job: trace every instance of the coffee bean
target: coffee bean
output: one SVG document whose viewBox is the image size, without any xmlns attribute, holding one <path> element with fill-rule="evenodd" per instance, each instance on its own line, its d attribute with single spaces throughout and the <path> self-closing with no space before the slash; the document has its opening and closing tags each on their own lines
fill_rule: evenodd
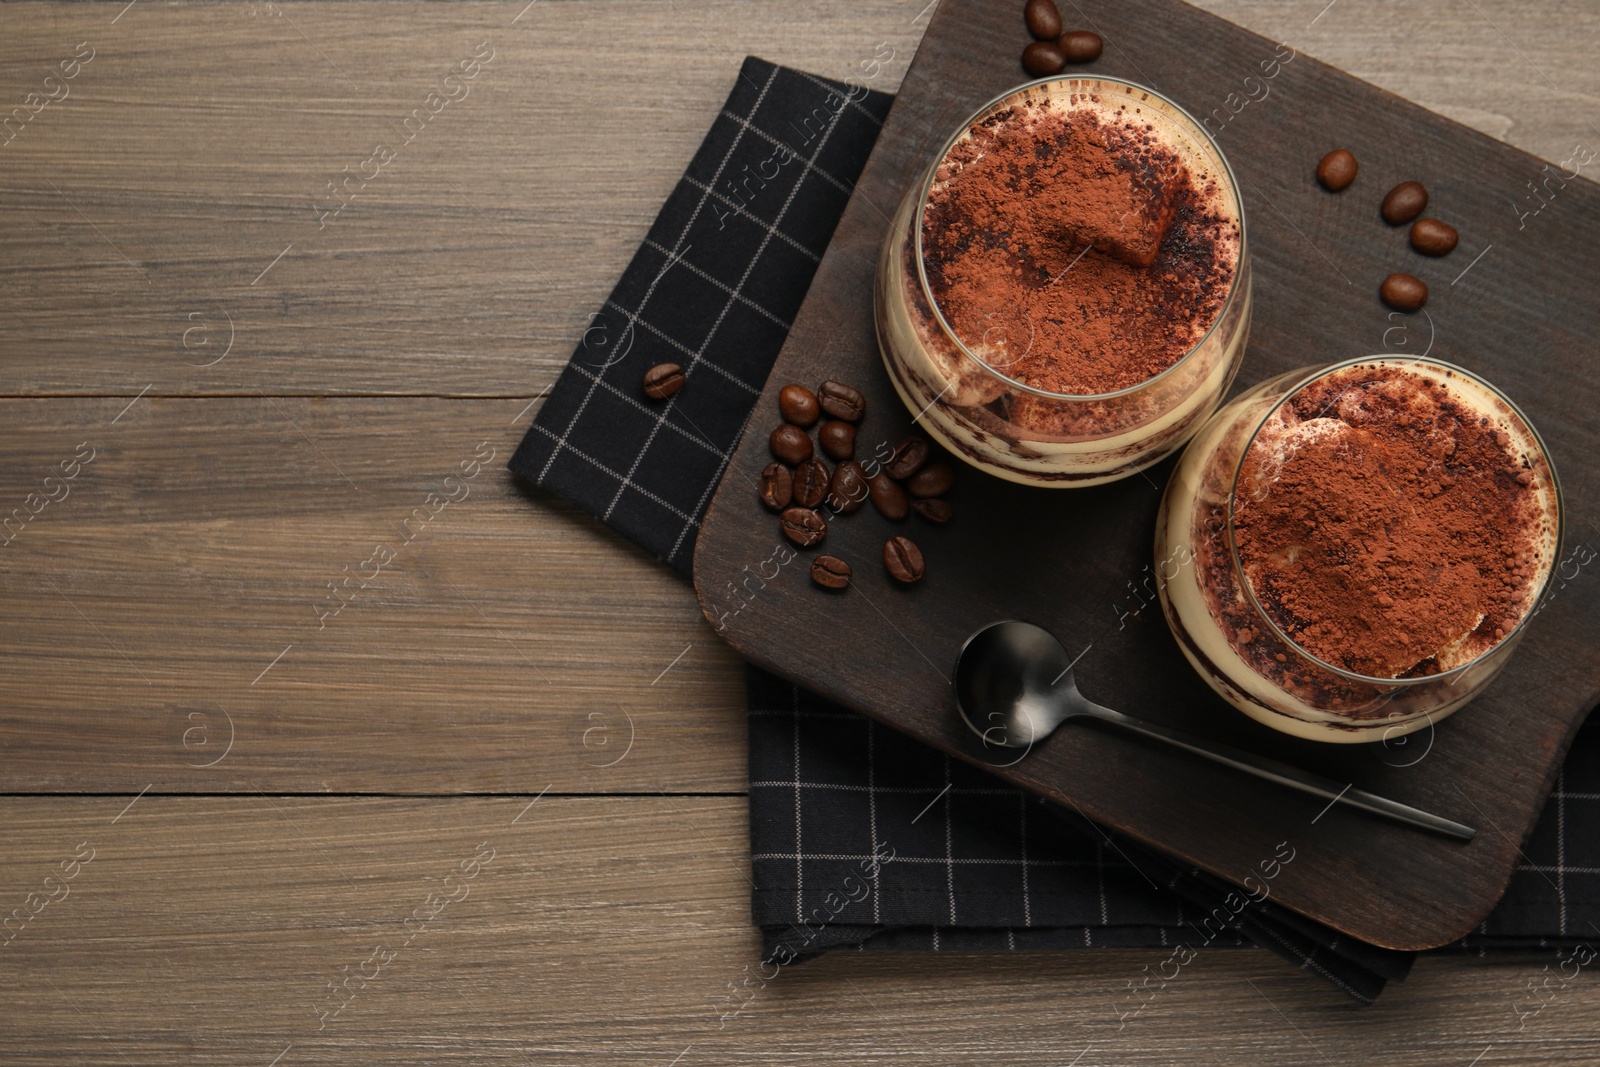
<svg viewBox="0 0 1600 1067">
<path fill-rule="evenodd" d="M 1423 218 L 1416 221 L 1412 226 L 1410 233 L 1410 242 L 1413 248 L 1420 253 L 1432 256 L 1444 256 L 1455 248 L 1458 242 L 1458 233 L 1453 227 L 1437 219 Z"/>
<path fill-rule="evenodd" d="M 1064 33 L 1059 37 L 1057 44 L 1064 56 L 1067 63 L 1087 63 L 1099 58 L 1103 49 L 1103 42 L 1099 35 L 1091 31 L 1076 30 Z"/>
<path fill-rule="evenodd" d="M 956 471 L 949 465 L 941 462 L 930 463 L 907 481 L 906 488 L 913 497 L 924 498 L 938 497 L 949 491 L 953 485 Z"/>
<path fill-rule="evenodd" d="M 892 577 L 903 583 L 913 583 L 920 580 L 925 572 L 924 559 L 918 546 L 908 538 L 897 535 L 886 540 L 883 547 L 883 558 L 885 566 Z"/>
<path fill-rule="evenodd" d="M 782 387 L 779 396 L 780 411 L 787 422 L 803 427 L 808 427 L 815 423 L 819 415 L 819 401 L 814 393 L 799 384 L 789 384 Z"/>
<path fill-rule="evenodd" d="M 1380 289 L 1380 296 L 1384 303 L 1400 311 L 1415 311 L 1424 305 L 1428 297 L 1428 290 L 1425 283 L 1413 276 L 1402 273 L 1388 275 Z"/>
<path fill-rule="evenodd" d="M 870 499 L 876 508 L 884 517 L 893 521 L 903 520 L 909 512 L 909 500 L 904 490 L 885 471 L 880 471 L 867 480 Z"/>
<path fill-rule="evenodd" d="M 1392 225 L 1404 224 L 1418 217 L 1428 204 L 1429 196 L 1425 187 L 1418 181 L 1408 181 L 1395 186 L 1385 197 L 1381 206 L 1381 212 L 1384 219 Z"/>
<path fill-rule="evenodd" d="M 1059 10 L 1053 0 L 1027 0 L 1024 10 L 1025 23 L 1031 35 L 1039 41 L 1048 41 L 1055 38 L 1061 33 L 1062 21 Z"/>
<path fill-rule="evenodd" d="M 797 465 L 811 458 L 813 454 L 813 445 L 805 431 L 796 425 L 786 423 L 773 430 L 769 438 L 770 449 L 776 458 L 792 465 Z"/>
<path fill-rule="evenodd" d="M 949 522 L 953 514 L 953 510 L 948 501 L 941 499 L 917 499 L 912 502 L 913 509 L 922 517 L 928 521 L 941 525 Z"/>
<path fill-rule="evenodd" d="M 1061 73 L 1066 66 L 1067 58 L 1062 49 L 1054 42 L 1036 41 L 1027 45 L 1022 54 L 1022 65 L 1025 71 L 1034 77 L 1047 77 Z"/>
<path fill-rule="evenodd" d="M 857 511 L 865 504 L 870 492 L 867 478 L 861 465 L 852 459 L 839 463 L 835 469 L 831 480 L 828 506 L 837 512 L 847 514 Z"/>
<path fill-rule="evenodd" d="M 828 491 L 831 475 L 826 464 L 820 460 L 814 458 L 800 464 L 795 472 L 793 482 L 793 497 L 795 504 L 807 508 L 814 508 L 822 502 Z"/>
<path fill-rule="evenodd" d="M 643 379 L 643 389 L 647 396 L 659 400 L 667 399 L 677 393 L 682 387 L 685 381 L 685 376 L 680 366 L 672 363 L 663 363 L 651 367 L 645 373 Z"/>
<path fill-rule="evenodd" d="M 811 578 L 819 586 L 830 589 L 843 589 L 849 585 L 852 575 L 852 570 L 848 563 L 832 555 L 822 555 L 815 558 L 811 565 Z"/>
<path fill-rule="evenodd" d="M 885 468 L 888 474 L 899 482 L 910 478 L 918 472 L 929 459 L 930 449 L 928 442 L 924 439 L 915 435 L 908 435 L 894 446 L 892 457 Z"/>
<path fill-rule="evenodd" d="M 853 457 L 856 434 L 856 427 L 851 423 L 835 419 L 824 423 L 818 432 L 818 440 L 823 452 L 835 460 L 844 460 Z"/>
<path fill-rule="evenodd" d="M 1339 149 L 1330 152 L 1324 156 L 1317 166 L 1316 173 L 1317 180 L 1329 191 L 1339 191 L 1349 186 L 1356 178 L 1359 167 L 1355 156 L 1349 150 Z"/>
<path fill-rule="evenodd" d="M 789 468 L 780 463 L 770 463 L 763 469 L 759 483 L 759 496 L 763 504 L 771 509 L 780 511 L 789 506 L 792 499 L 792 475 Z"/>
<path fill-rule="evenodd" d="M 793 542 L 803 547 L 815 545 L 823 540 L 827 531 L 827 523 L 824 517 L 814 510 L 800 507 L 791 507 L 782 512 L 780 519 L 781 528 L 785 536 Z"/>
<path fill-rule="evenodd" d="M 862 393 L 851 387 L 835 380 L 829 380 L 821 383 L 817 392 L 821 408 L 827 413 L 835 418 L 853 422 L 859 422 L 865 414 L 866 401 Z"/>
</svg>

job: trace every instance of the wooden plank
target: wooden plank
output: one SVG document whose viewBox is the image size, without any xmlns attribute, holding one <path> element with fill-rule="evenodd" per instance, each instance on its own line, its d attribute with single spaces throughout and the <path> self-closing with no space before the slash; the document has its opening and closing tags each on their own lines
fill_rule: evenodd
<svg viewBox="0 0 1600 1067">
<path fill-rule="evenodd" d="M 1504 892 L 1572 736 L 1600 696 L 1600 660 L 1587 636 L 1600 627 L 1594 584 L 1555 596 L 1495 685 L 1439 730 L 1427 757 L 1397 766 L 1356 745 L 1320 745 L 1284 736 L 1240 716 L 1190 669 L 1154 603 L 1150 546 L 1168 463 L 1114 484 L 1076 492 L 1029 489 L 962 467 L 953 496 L 957 519 L 947 526 L 892 526 L 871 510 L 833 521 L 824 549 L 857 569 L 847 596 L 820 595 L 802 563 L 769 574 L 748 605 L 737 583 L 771 553 L 778 525 L 750 488 L 771 457 L 764 435 L 743 439 L 701 527 L 694 573 L 705 611 L 737 651 L 758 664 L 1240 885 L 1286 839 L 1301 857 L 1275 889 L 1281 902 L 1342 931 L 1389 948 L 1412 950 L 1450 943 L 1476 927 Z M 1486 376 L 1528 412 L 1566 486 L 1566 548 L 1580 559 L 1600 525 L 1600 505 L 1583 489 L 1596 475 L 1600 391 L 1592 372 L 1600 326 L 1600 297 L 1593 285 L 1600 187 L 1574 175 L 1595 153 L 1571 151 L 1557 197 L 1532 221 L 1515 206 L 1526 182 L 1542 174 L 1540 161 L 1176 1 L 1091 6 L 1108 43 L 1103 58 L 1084 71 L 1156 85 L 1209 125 L 1239 178 L 1255 292 L 1248 349 L 1236 385 L 1377 352 L 1429 353 Z M 1019 81 L 1015 53 L 1025 38 L 1008 0 L 945 0 L 934 19 L 756 409 L 755 426 L 771 427 L 783 383 L 843 379 L 868 396 L 860 456 L 907 434 L 911 419 L 885 374 L 873 321 L 874 280 L 889 219 L 944 141 L 976 108 Z M 1023 759 L 986 751 L 958 717 L 948 673 L 972 633 L 1007 617 L 1039 622 L 1062 639 L 1084 693 L 1094 702 L 1257 752 L 1482 829 L 1468 845 L 1363 818 L 1266 784 L 1108 730 L 1068 726 Z M 1469 235 L 1455 257 L 1428 263 L 1375 216 L 1382 190 L 1409 176 L 1426 179 L 1436 209 Z M 1376 293 L 1383 276 L 1403 268 L 1434 287 L 1431 305 L 1398 336 Z M 887 578 L 879 561 L 884 538 L 903 529 L 927 556 L 927 579 L 909 588 Z M 1333 198 L 1311 177 L 1316 161 L 1333 145 L 1350 146 L 1363 161 L 1363 183 Z M 1235 90 L 1274 55 L 1273 75 L 1252 79 L 1253 105 Z M 1582 572 L 1566 558 L 1561 586 Z"/>
<path fill-rule="evenodd" d="M 257 398 L 0 400 L 0 514 L 9 518 L 0 552 L 0 585 L 13 609 L 0 617 L 0 789 L 15 791 L 253 790 L 405 792 L 743 790 L 743 681 L 736 659 L 707 633 L 685 583 L 587 515 L 516 486 L 503 466 L 530 414 L 523 398 L 498 401 Z"/>
<path fill-rule="evenodd" d="M 162 393 L 373 393 L 522 396 L 552 383 L 706 131 L 746 51 L 836 77 L 852 72 L 885 40 L 897 55 L 878 77 L 887 89 L 896 84 L 922 30 L 902 5 L 832 2 L 801 19 L 758 5 L 721 2 L 676 15 L 639 3 L 537 4 L 515 19 L 524 4 L 137 5 L 112 26 L 115 7 L 73 4 L 8 6 L 0 42 L 1 99 L 21 101 L 50 67 L 88 39 L 94 58 L 0 153 L 0 344 L 8 353 L 0 393 Z M 618 26 L 649 25 L 649 45 L 597 62 L 603 48 L 619 49 Z M 430 117 L 425 105 L 433 90 L 453 98 Z M 465 80 L 457 65 L 493 55 Z"/>
<path fill-rule="evenodd" d="M 1311 975 L 1292 973 L 1260 950 L 1203 950 L 1141 1013 L 1128 1016 L 1127 986 L 1170 955 L 1167 949 L 937 957 L 849 953 L 760 975 L 749 917 L 744 803 L 738 798 L 580 798 L 435 800 L 273 797 L 145 797 L 126 810 L 124 797 L 0 799 L 0 905 L 39 909 L 0 951 L 0 1064 L 191 1064 L 294 1067 L 306 1063 L 666 1064 L 837 1062 L 953 1064 L 1193 1064 L 1383 1062 L 1460 1067 L 1491 1047 L 1484 1063 L 1529 1064 L 1592 1058 L 1600 1046 L 1591 975 L 1569 980 L 1519 1032 L 1516 1011 L 1540 965 L 1488 966 L 1458 958 L 1425 960 L 1374 1009 L 1356 1009 Z"/>
</svg>

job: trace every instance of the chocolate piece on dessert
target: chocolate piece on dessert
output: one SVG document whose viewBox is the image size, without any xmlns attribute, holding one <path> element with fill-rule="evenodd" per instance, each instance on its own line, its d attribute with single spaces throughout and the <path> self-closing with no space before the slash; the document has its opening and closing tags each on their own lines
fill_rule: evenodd
<svg viewBox="0 0 1600 1067">
<path fill-rule="evenodd" d="M 1139 131 L 1084 121 L 1076 122 L 1061 149 L 1041 160 L 1038 175 L 1040 194 L 1032 205 L 1042 228 L 1140 268 L 1152 264 L 1178 207 L 1177 189 L 1187 181 L 1187 171 L 1175 153 L 1150 136 L 1140 137 Z"/>
</svg>

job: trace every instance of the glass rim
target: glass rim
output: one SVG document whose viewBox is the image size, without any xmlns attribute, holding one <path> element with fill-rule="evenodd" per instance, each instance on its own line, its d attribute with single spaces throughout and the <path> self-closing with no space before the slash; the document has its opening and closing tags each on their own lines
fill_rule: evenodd
<svg viewBox="0 0 1600 1067">
<path fill-rule="evenodd" d="M 1231 563 L 1254 613 L 1267 626 L 1272 634 L 1312 664 L 1347 680 L 1381 687 L 1406 687 L 1455 678 L 1511 645 L 1537 613 L 1555 577 L 1565 535 L 1565 507 L 1560 481 L 1547 444 L 1525 412 L 1503 391 L 1473 371 L 1444 360 L 1385 353 L 1341 360 L 1301 374 L 1255 423 L 1245 441 L 1229 484 L 1225 530 Z M 1369 676 L 1332 664 L 1313 654 L 1288 634 L 1264 608 L 1242 566 L 1235 535 L 1234 508 L 1245 460 L 1265 424 L 1287 403 L 1313 382 L 1337 371 L 1354 366 L 1379 363 L 1396 366 L 1422 366 L 1456 374 L 1478 386 L 1502 403 L 1522 426 L 1548 474 L 1555 518 L 1555 531 L 1551 557 L 1537 588 L 1521 618 L 1504 636 L 1476 656 L 1452 668 L 1431 674 L 1402 678 Z"/>
<path fill-rule="evenodd" d="M 1025 82 L 998 94 L 972 112 L 944 142 L 916 188 L 917 208 L 911 221 L 917 276 L 921 291 L 943 333 L 960 351 L 983 369 L 1011 387 L 1042 398 L 1083 402 L 1116 399 L 1148 388 L 1180 370 L 1208 342 L 1225 321 L 1240 292 L 1247 247 L 1247 225 L 1239 182 L 1221 146 L 1187 110 L 1163 93 L 1137 82 L 1110 75 L 1054 75 Z M 999 370 L 973 352 L 949 324 L 930 288 L 925 267 L 922 236 L 924 213 L 938 169 L 956 143 L 993 110 L 1009 100 L 1045 85 L 1070 82 L 1099 83 L 1132 87 L 1163 103 L 1189 123 L 1203 144 L 1211 149 L 1224 168 L 1239 228 L 1239 252 L 1227 294 L 1212 325 L 1173 365 L 1153 376 L 1118 390 L 1093 394 L 1072 394 L 1055 392 L 1028 385 Z"/>
</svg>

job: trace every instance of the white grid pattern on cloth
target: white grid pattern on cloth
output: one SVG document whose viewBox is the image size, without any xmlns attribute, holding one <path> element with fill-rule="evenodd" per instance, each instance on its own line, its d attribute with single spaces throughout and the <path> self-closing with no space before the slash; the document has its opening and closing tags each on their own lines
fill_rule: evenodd
<svg viewBox="0 0 1600 1067">
<path fill-rule="evenodd" d="M 643 487 L 636 486 L 635 489 L 652 501 L 688 522 L 694 522 L 693 518 L 665 499 Z M 568 451 L 582 459 L 619 482 L 623 477 L 620 473 L 612 470 L 600 461 L 567 444 Z M 530 428 L 559 440 L 558 435 L 535 422 Z"/>
<path fill-rule="evenodd" d="M 688 262 L 686 255 L 678 257 L 677 264 L 714 286 L 720 289 L 786 331 L 790 328 L 791 323 L 772 312 L 711 274 Z M 670 256 L 670 250 L 647 237 L 642 244 Z"/>
<path fill-rule="evenodd" d="M 644 328 L 659 340 L 686 356 L 691 357 L 695 356 L 695 351 L 652 323 L 644 319 L 639 311 L 627 308 L 613 300 L 608 299 L 605 305 L 629 317 L 630 323 L 635 326 Z M 753 397 L 759 395 L 761 387 L 745 381 L 730 371 L 714 363 L 704 363 L 706 367 L 738 386 Z"/>
<path fill-rule="evenodd" d="M 575 363 L 570 365 L 579 373 L 597 382 L 599 386 L 623 403 L 651 414 L 655 413 L 633 395 L 618 388 L 589 369 Z M 692 431 L 673 423 L 667 424 L 685 438 L 707 451 L 724 459 L 728 458 L 729 453 L 718 448 L 701 434 Z M 579 451 L 569 443 L 565 447 L 575 452 Z M 544 432 L 550 433 L 547 428 L 541 427 Z"/>
<path fill-rule="evenodd" d="M 763 228 L 771 235 L 816 262 L 820 262 L 822 255 L 806 247 L 780 230 L 775 225 L 763 221 L 745 206 L 690 175 L 685 175 L 683 181 L 730 206 L 737 212 Z"/>
<path fill-rule="evenodd" d="M 565 432 L 561 434 L 538 476 L 541 481 L 548 476 L 551 467 L 580 421 L 597 386 L 591 385 L 590 391 L 585 396 L 574 413 Z M 705 204 L 706 196 L 703 194 L 682 228 L 673 249 L 674 256 Z M 667 271 L 663 270 L 651 282 L 637 310 L 629 317 L 629 327 L 635 322 L 637 314 L 641 312 Z M 735 151 L 743 131 L 730 142 L 717 168 L 712 181 L 713 186 Z M 752 107 L 752 115 L 757 110 L 778 74 L 778 69 L 774 66 Z M 618 334 L 619 339 L 627 334 L 626 328 Z"/>
<path fill-rule="evenodd" d="M 734 303 L 737 295 L 741 292 L 771 240 L 770 232 L 763 236 L 756 250 L 749 260 L 723 307 L 707 334 L 700 348 L 693 355 L 689 366 L 683 369 L 686 379 L 702 363 L 705 353 Z M 836 112 L 814 148 L 806 169 L 799 179 L 791 186 L 773 224 L 774 229 L 779 227 L 803 185 L 806 175 L 823 172 L 814 168 L 814 164 L 834 131 L 843 112 L 842 108 Z M 628 475 L 631 479 L 659 431 L 660 424 L 658 420 L 637 455 Z M 694 519 L 687 522 L 675 541 L 671 555 L 675 556 L 678 548 L 689 531 L 696 524 Z M 611 511 L 627 487 L 627 484 L 620 486 L 604 518 L 609 518 Z M 672 409 L 675 402 L 674 397 L 663 407 L 661 419 L 665 419 Z M 758 113 L 761 99 L 765 97 L 766 87 L 751 110 L 751 119 Z M 717 469 L 717 476 L 711 481 L 713 486 L 720 481 L 722 471 L 726 465 L 725 461 Z M 748 120 L 740 118 L 741 136 L 745 130 L 753 129 Z M 711 491 L 711 486 L 707 486 L 706 494 Z"/>
<path fill-rule="evenodd" d="M 885 93 L 855 91 L 747 56 L 727 102 L 603 308 L 610 337 L 588 331 L 510 463 L 522 478 L 566 496 L 679 570 L 686 573 L 700 518 L 748 423 L 753 404 L 805 294 L 806 287 L 893 98 Z M 663 362 L 679 363 L 695 386 L 663 402 L 646 402 L 636 383 L 644 367 Z M 787 137 L 794 158 L 774 177 L 771 167 L 773 132 L 781 136 L 798 127 L 798 137 Z M 725 194 L 740 180 L 745 196 L 758 188 L 764 191 L 745 201 Z"/>
</svg>

